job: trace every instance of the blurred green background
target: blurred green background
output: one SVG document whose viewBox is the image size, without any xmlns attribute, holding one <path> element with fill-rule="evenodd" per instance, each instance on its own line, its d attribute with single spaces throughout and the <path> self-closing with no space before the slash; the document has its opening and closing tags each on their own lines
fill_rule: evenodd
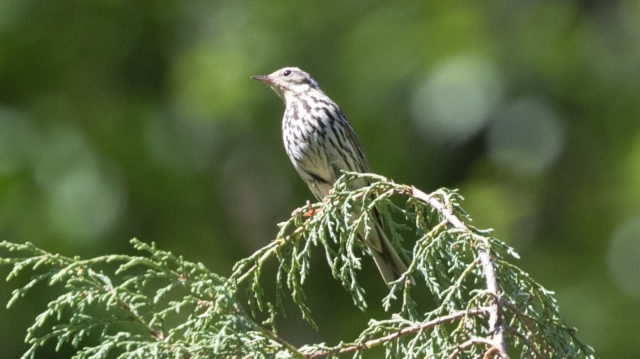
<svg viewBox="0 0 640 359">
<path fill-rule="evenodd" d="M 430 192 L 440 187 L 460 188 L 476 226 L 495 228 L 495 235 L 515 247 L 523 258 L 516 263 L 558 296 L 562 314 L 601 358 L 640 358 L 640 123 L 640 1 L 564 1 L 414 2 L 190 1 L 89 1 L 1 0 L 0 5 L 0 240 L 30 241 L 50 251 L 85 257 L 111 253 L 133 253 L 128 241 L 134 236 L 204 264 L 223 275 L 230 275 L 232 264 L 270 241 L 277 232 L 276 224 L 313 196 L 298 177 L 283 150 L 280 131 L 283 103 L 274 93 L 248 76 L 268 73 L 285 66 L 297 66 L 311 73 L 329 96 L 341 106 L 360 137 L 373 171 Z M 363 279 L 372 298 L 369 313 L 359 313 L 330 276 L 319 255 L 306 288 L 321 331 L 313 331 L 293 310 L 279 325 L 282 336 L 296 344 L 353 340 L 371 317 L 385 318 L 378 304 L 384 288 L 372 263 L 365 263 Z M 0 309 L 0 346 L 3 358 L 18 358 L 26 349 L 24 331 L 60 290 L 42 287 L 9 310 Z M 12 290 L 28 279 L 0 283 L 0 303 L 6 303 Z M 50 346 L 36 356 L 68 358 L 72 352 L 67 346 L 56 354 Z"/>
</svg>

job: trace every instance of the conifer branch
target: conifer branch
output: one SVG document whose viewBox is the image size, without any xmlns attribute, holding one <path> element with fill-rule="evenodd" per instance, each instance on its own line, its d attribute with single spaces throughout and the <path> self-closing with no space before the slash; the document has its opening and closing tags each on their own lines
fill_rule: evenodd
<svg viewBox="0 0 640 359">
<path fill-rule="evenodd" d="M 230 278 L 222 278 L 199 263 L 193 263 L 134 239 L 131 244 L 146 255 L 136 256 L 109 255 L 85 260 L 49 253 L 30 244 L 0 243 L 0 248 L 26 255 L 0 259 L 0 265 L 14 265 L 8 280 L 29 268 L 37 271 L 25 286 L 14 291 L 9 306 L 42 282 L 49 285 L 64 284 L 65 294 L 52 301 L 27 332 L 27 341 L 31 346 L 23 358 L 34 359 L 37 348 L 50 340 L 57 341 L 58 348 L 68 342 L 77 349 L 75 359 L 103 358 L 113 350 L 129 357 L 144 358 L 171 357 L 180 359 L 229 358 L 313 358 L 348 354 L 360 359 L 367 348 L 384 347 L 387 358 L 407 357 L 454 358 L 509 358 L 510 351 L 521 358 L 544 359 L 555 357 L 593 359 L 593 350 L 576 339 L 575 330 L 564 323 L 552 293 L 504 258 L 504 252 L 517 259 L 513 249 L 490 235 L 490 231 L 481 230 L 466 224 L 471 220 L 460 206 L 461 196 L 455 191 L 443 189 L 427 194 L 413 187 L 397 184 L 381 176 L 371 174 L 345 173 L 325 201 L 304 206 L 283 223 L 276 239 L 247 258 L 236 263 Z M 355 341 L 334 346 L 312 344 L 297 348 L 276 333 L 275 325 L 277 314 L 284 314 L 283 297 L 289 294 L 307 321 L 315 327 L 302 285 L 309 274 L 311 253 L 322 249 L 331 273 L 353 300 L 354 306 L 364 311 L 368 307 L 366 292 L 359 282 L 362 255 L 370 255 L 356 234 L 359 226 L 365 226 L 374 210 L 380 216 L 398 253 L 408 261 L 407 272 L 393 283 L 381 306 L 387 311 L 399 307 L 387 320 L 372 320 Z M 276 299 L 264 298 L 262 268 L 270 260 L 279 264 L 275 281 Z M 429 290 L 436 304 L 425 313 L 418 310 L 422 298 L 415 298 L 409 277 Z M 128 328 L 111 335 L 109 330 L 115 323 L 131 323 L 146 330 L 143 334 Z M 239 286 L 246 287 L 251 311 L 247 313 L 238 301 Z M 95 328 L 102 328 L 98 343 L 86 344 L 85 340 Z M 349 183 L 364 178 L 369 185 L 352 191 Z M 255 318 L 266 306 L 270 317 L 260 325 Z M 406 251 L 405 236 L 414 244 L 412 252 Z M 395 203 L 392 197 L 405 198 L 404 207 Z M 165 299 L 169 292 L 175 300 Z"/>
</svg>

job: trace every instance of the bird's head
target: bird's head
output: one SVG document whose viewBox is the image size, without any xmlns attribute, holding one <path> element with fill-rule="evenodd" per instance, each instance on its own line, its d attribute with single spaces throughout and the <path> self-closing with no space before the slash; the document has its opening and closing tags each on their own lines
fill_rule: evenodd
<svg viewBox="0 0 640 359">
<path fill-rule="evenodd" d="M 294 67 L 286 67 L 272 73 L 272 74 L 264 76 L 252 76 L 251 78 L 267 84 L 286 102 L 291 99 L 307 92 L 311 89 L 319 90 L 319 87 L 317 83 L 309 74 L 298 68 Z"/>
</svg>

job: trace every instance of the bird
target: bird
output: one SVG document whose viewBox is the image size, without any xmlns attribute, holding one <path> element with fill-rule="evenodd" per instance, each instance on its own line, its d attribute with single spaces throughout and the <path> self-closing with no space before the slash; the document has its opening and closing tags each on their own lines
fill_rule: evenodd
<svg viewBox="0 0 640 359">
<path fill-rule="evenodd" d="M 282 122 L 282 133 L 285 150 L 295 169 L 317 199 L 321 201 L 329 194 L 335 183 L 342 175 L 341 171 L 369 173 L 369 165 L 358 137 L 342 111 L 321 89 L 316 81 L 306 72 L 296 67 L 285 67 L 265 76 L 251 76 L 251 78 L 267 85 L 285 102 L 285 109 Z M 372 229 L 366 234 L 362 225 L 358 230 L 359 240 L 365 244 L 371 254 L 378 269 L 387 286 L 392 282 L 398 280 L 408 269 L 393 247 L 385 233 L 378 212 L 375 210 L 367 226 Z M 349 189 L 354 190 L 370 184 L 367 179 L 361 178 L 351 182 Z M 411 284 L 415 284 L 413 278 L 407 277 Z"/>
</svg>

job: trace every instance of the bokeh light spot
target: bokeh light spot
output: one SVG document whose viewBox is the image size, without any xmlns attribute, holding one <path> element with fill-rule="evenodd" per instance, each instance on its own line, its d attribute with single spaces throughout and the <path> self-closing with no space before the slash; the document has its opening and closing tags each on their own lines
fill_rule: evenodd
<svg viewBox="0 0 640 359">
<path fill-rule="evenodd" d="M 46 136 L 40 155 L 36 161 L 35 176 L 36 181 L 45 194 L 47 214 L 51 227 L 66 239 L 76 244 L 98 240 L 115 225 L 126 205 L 126 193 L 124 183 L 113 169 L 102 166 L 97 156 L 79 132 L 70 128 L 58 128 Z"/>
<path fill-rule="evenodd" d="M 555 161 L 561 152 L 564 140 L 562 127 L 557 115 L 547 104 L 534 97 L 527 97 L 518 100 L 509 105 L 505 110 L 498 114 L 488 133 L 487 144 L 489 157 L 495 163 L 516 173 L 524 175 L 537 175 L 548 169 Z"/>
<path fill-rule="evenodd" d="M 419 87 L 414 95 L 412 103 L 412 117 L 417 126 L 429 139 L 441 141 L 462 141 L 476 133 L 483 127 L 495 106 L 499 103 L 503 96 L 503 81 L 500 72 L 492 62 L 480 56 L 467 55 L 451 59 L 435 68 L 431 74 Z"/>
<path fill-rule="evenodd" d="M 48 192 L 49 218 L 56 229 L 74 238 L 80 238 L 85 240 L 98 238 L 111 228 L 121 213 L 124 201 L 122 189 L 95 167 L 77 167 L 68 173 L 51 187 Z"/>
</svg>

